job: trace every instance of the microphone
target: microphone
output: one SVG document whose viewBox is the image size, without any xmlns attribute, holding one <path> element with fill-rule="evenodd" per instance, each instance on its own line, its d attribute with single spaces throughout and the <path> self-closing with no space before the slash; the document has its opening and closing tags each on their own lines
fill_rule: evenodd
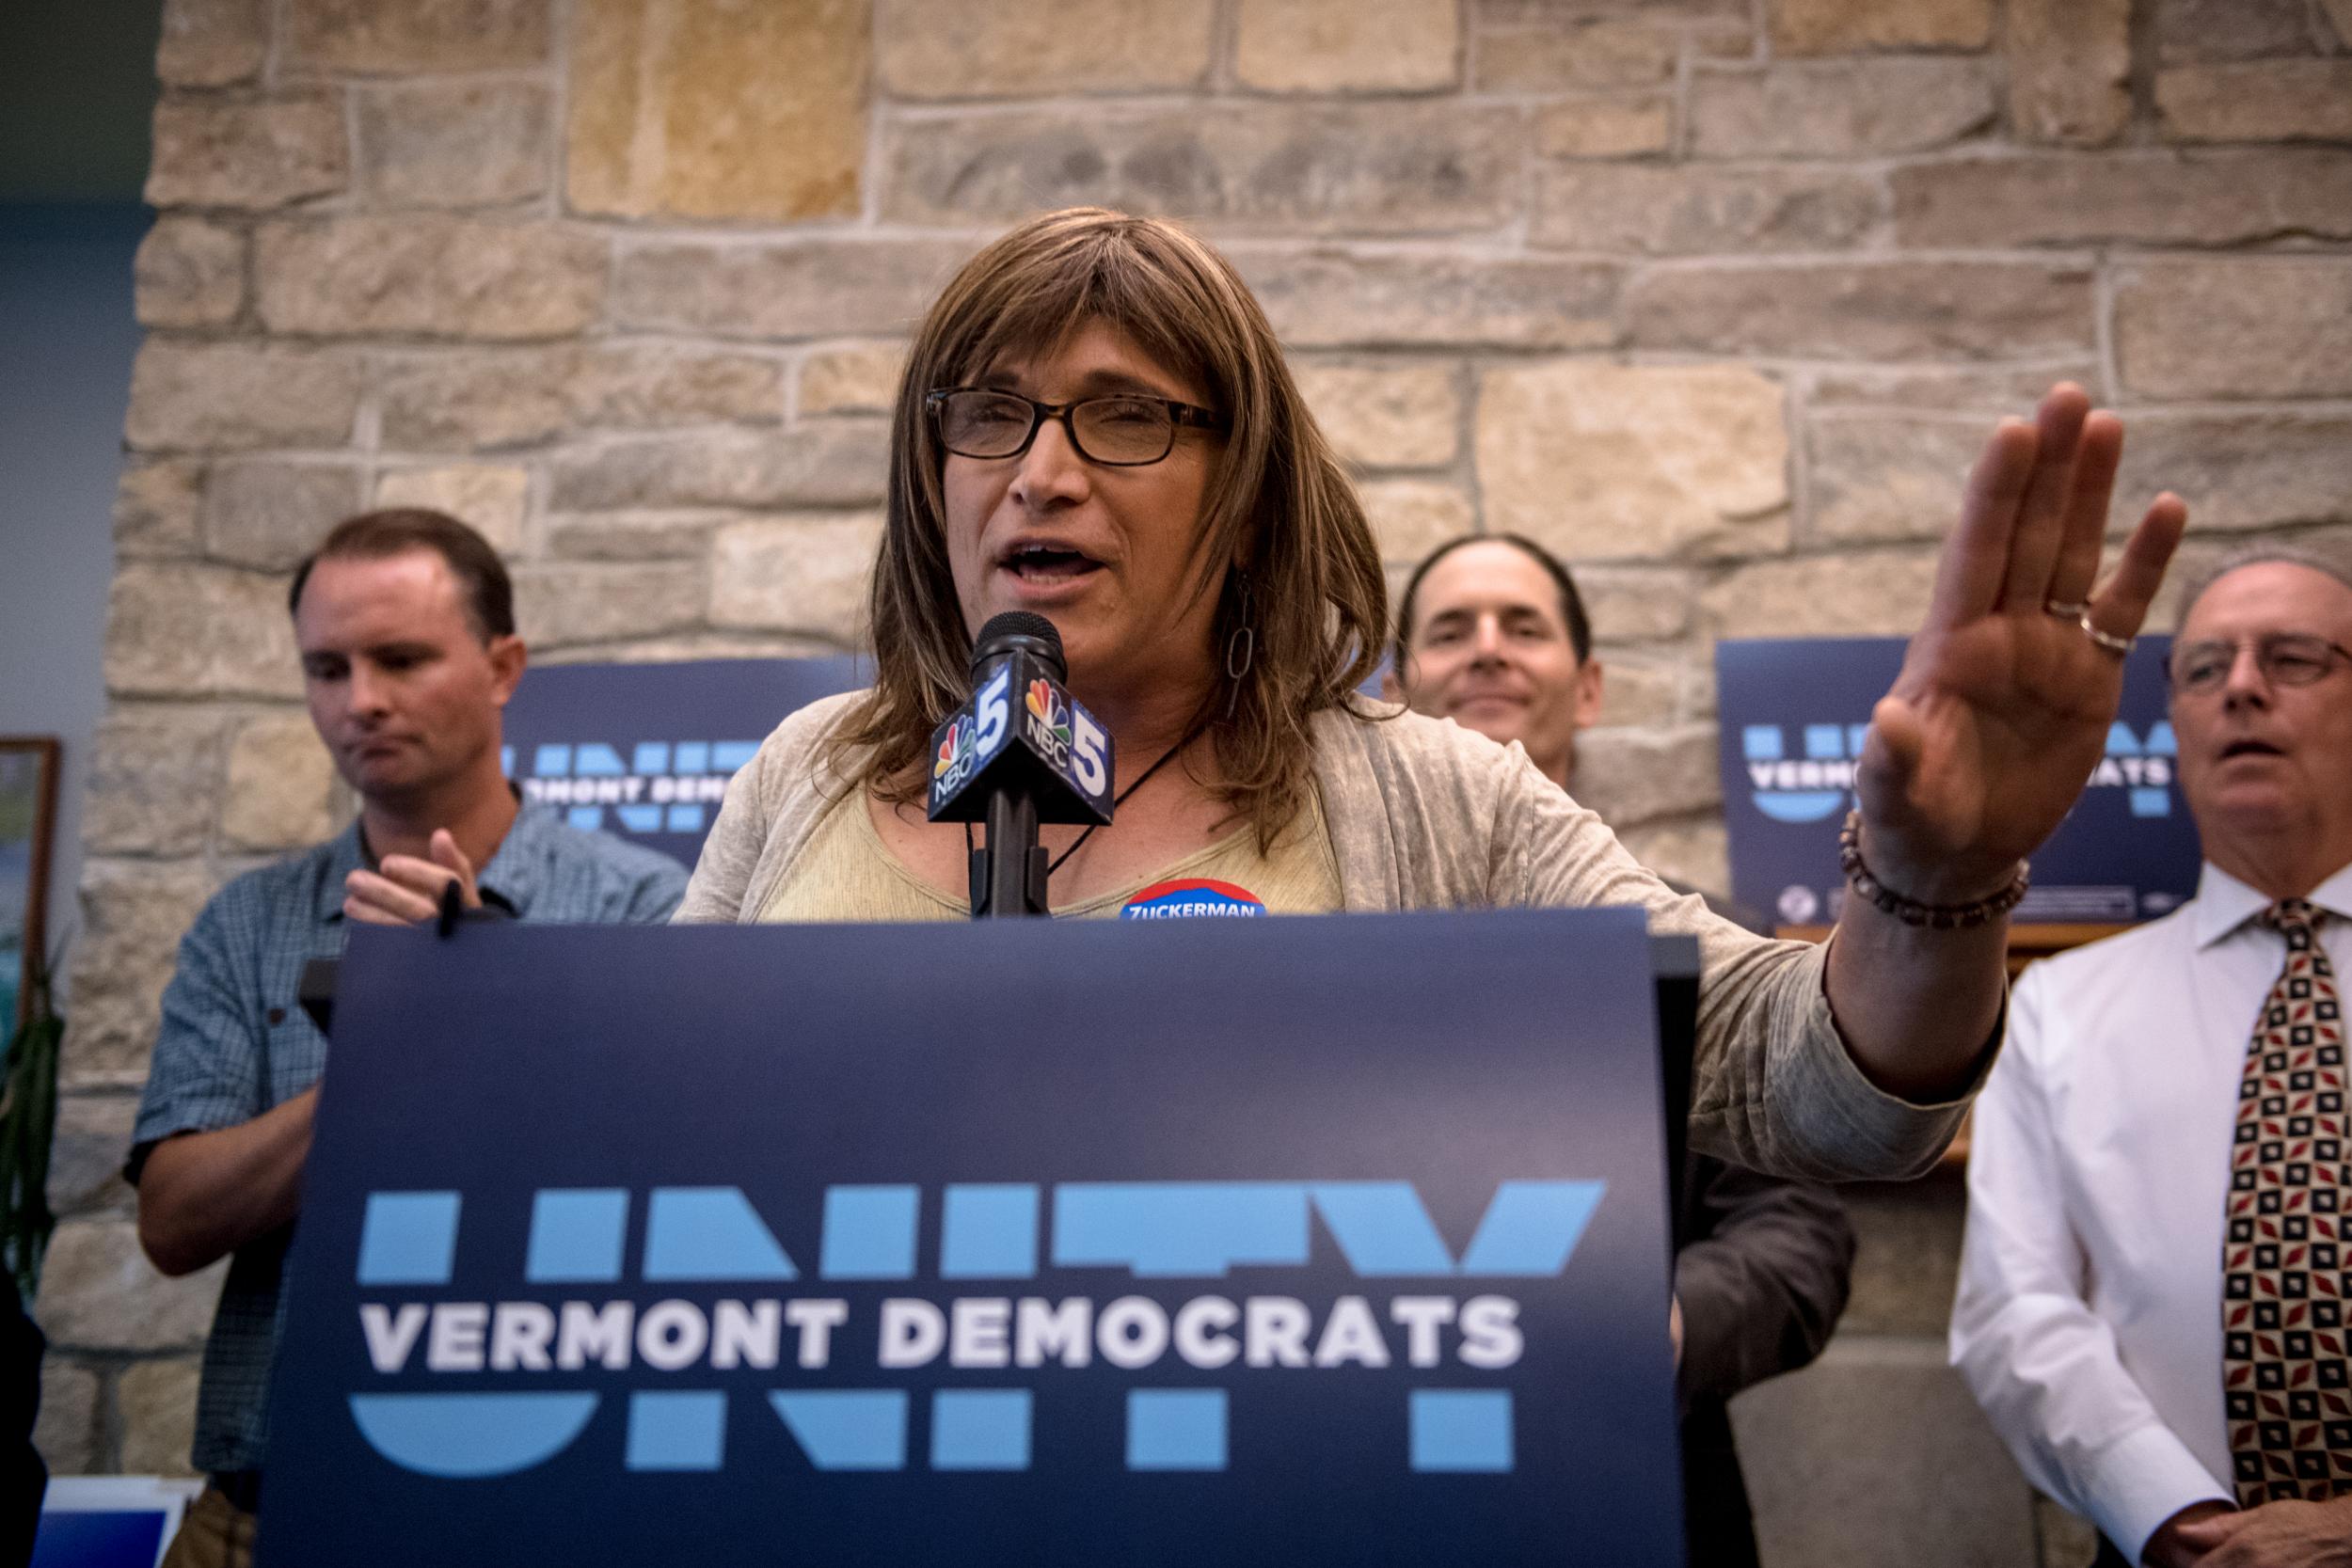
<svg viewBox="0 0 2352 1568">
<path fill-rule="evenodd" d="M 1047 858 L 1037 839 L 1041 823 L 1108 825 L 1112 817 L 1113 742 L 1104 728 L 1066 691 L 1067 668 L 1058 631 L 1047 618 L 1025 610 L 993 616 L 975 641 L 970 668 L 974 695 L 932 733 L 933 775 L 927 802 L 930 820 L 986 823 L 987 843 L 971 853 L 970 884 L 974 918 L 1000 918 L 1047 914 Z"/>
</svg>

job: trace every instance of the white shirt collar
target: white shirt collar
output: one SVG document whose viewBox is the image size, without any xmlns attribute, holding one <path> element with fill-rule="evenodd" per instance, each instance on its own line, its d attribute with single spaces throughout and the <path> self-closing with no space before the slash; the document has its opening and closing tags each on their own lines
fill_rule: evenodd
<svg viewBox="0 0 2352 1568">
<path fill-rule="evenodd" d="M 2269 907 L 2272 899 L 2208 862 L 2203 864 L 2196 901 L 2195 942 L 2201 949 L 2220 941 Z M 2341 919 L 2352 922 L 2352 864 L 2347 864 L 2321 883 L 2309 896 L 2310 902 Z"/>
</svg>

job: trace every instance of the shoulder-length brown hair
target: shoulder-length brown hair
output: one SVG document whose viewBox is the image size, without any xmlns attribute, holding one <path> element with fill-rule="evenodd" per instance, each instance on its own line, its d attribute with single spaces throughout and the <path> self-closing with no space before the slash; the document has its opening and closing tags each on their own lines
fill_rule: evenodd
<svg viewBox="0 0 2352 1568">
<path fill-rule="evenodd" d="M 895 406 L 885 527 L 871 582 L 868 615 L 878 676 L 872 692 L 837 736 L 835 758 L 864 750 L 849 777 L 894 803 L 922 797 L 930 733 L 967 694 L 973 629 L 965 625 L 945 546 L 944 452 L 923 400 L 930 389 L 970 383 L 1003 360 L 1050 352 L 1076 328 L 1098 321 L 1124 335 L 1157 364 L 1197 386 L 1230 424 L 1203 501 L 1196 580 L 1219 592 L 1212 643 L 1221 658 L 1246 626 L 1254 654 L 1237 681 L 1220 674 L 1198 719 L 1215 745 L 1219 795 L 1267 846 L 1301 808 L 1310 779 L 1310 715 L 1342 704 L 1375 665 L 1385 637 L 1386 592 L 1377 548 L 1356 493 L 1305 405 L 1260 306 L 1227 261 L 1190 232 L 1171 223 L 1098 209 L 1070 209 L 1031 219 L 984 248 L 948 283 L 915 336 Z"/>
</svg>

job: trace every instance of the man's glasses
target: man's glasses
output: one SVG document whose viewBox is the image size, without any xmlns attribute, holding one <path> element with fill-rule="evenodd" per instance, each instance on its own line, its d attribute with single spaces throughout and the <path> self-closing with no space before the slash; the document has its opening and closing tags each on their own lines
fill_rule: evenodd
<svg viewBox="0 0 2352 1568">
<path fill-rule="evenodd" d="M 2252 646 L 2263 679 L 2276 688 L 2312 685 L 2327 675 L 2337 659 L 2352 662 L 2352 653 L 2320 636 L 2306 634 L 2278 634 L 2256 639 L 2233 641 L 2206 641 L 2178 644 L 2171 653 L 2170 674 L 2176 691 L 2201 696 L 2220 690 L 2226 683 L 2241 647 Z"/>
<path fill-rule="evenodd" d="M 929 391 L 925 399 L 944 446 L 952 453 L 977 459 L 1014 458 L 1026 452 L 1045 419 L 1058 420 L 1080 456 L 1104 466 L 1144 466 L 1161 461 L 1170 452 L 1179 425 L 1214 430 L 1225 428 L 1224 418 L 1204 408 L 1153 396 L 1122 393 L 1052 405 L 1003 389 L 959 388 Z"/>
</svg>

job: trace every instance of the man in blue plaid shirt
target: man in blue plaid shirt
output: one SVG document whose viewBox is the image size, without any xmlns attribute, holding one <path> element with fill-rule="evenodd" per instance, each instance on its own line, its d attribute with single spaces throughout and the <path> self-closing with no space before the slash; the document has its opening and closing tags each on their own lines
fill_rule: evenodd
<svg viewBox="0 0 2352 1568">
<path fill-rule="evenodd" d="M 193 1460 L 213 1481 L 188 1515 L 166 1562 L 183 1568 L 248 1563 L 266 1438 L 264 1399 L 282 1323 L 282 1275 L 327 1044 L 296 1003 L 305 962 L 340 954 L 348 919 L 404 924 L 431 917 L 453 884 L 464 905 L 538 922 L 663 922 L 684 894 L 685 871 L 666 856 L 564 824 L 549 806 L 521 803 L 501 770 L 501 711 L 525 669 L 525 648 L 515 633 L 510 581 L 494 550 L 469 527 L 437 512 L 401 510 L 367 514 L 340 524 L 295 573 L 290 594 L 310 718 L 361 805 L 358 819 L 336 838 L 230 883 L 209 902 L 179 949 L 127 1169 L 139 1190 L 139 1239 L 157 1268 L 177 1276 L 233 1255 L 205 1354 Z"/>
</svg>

